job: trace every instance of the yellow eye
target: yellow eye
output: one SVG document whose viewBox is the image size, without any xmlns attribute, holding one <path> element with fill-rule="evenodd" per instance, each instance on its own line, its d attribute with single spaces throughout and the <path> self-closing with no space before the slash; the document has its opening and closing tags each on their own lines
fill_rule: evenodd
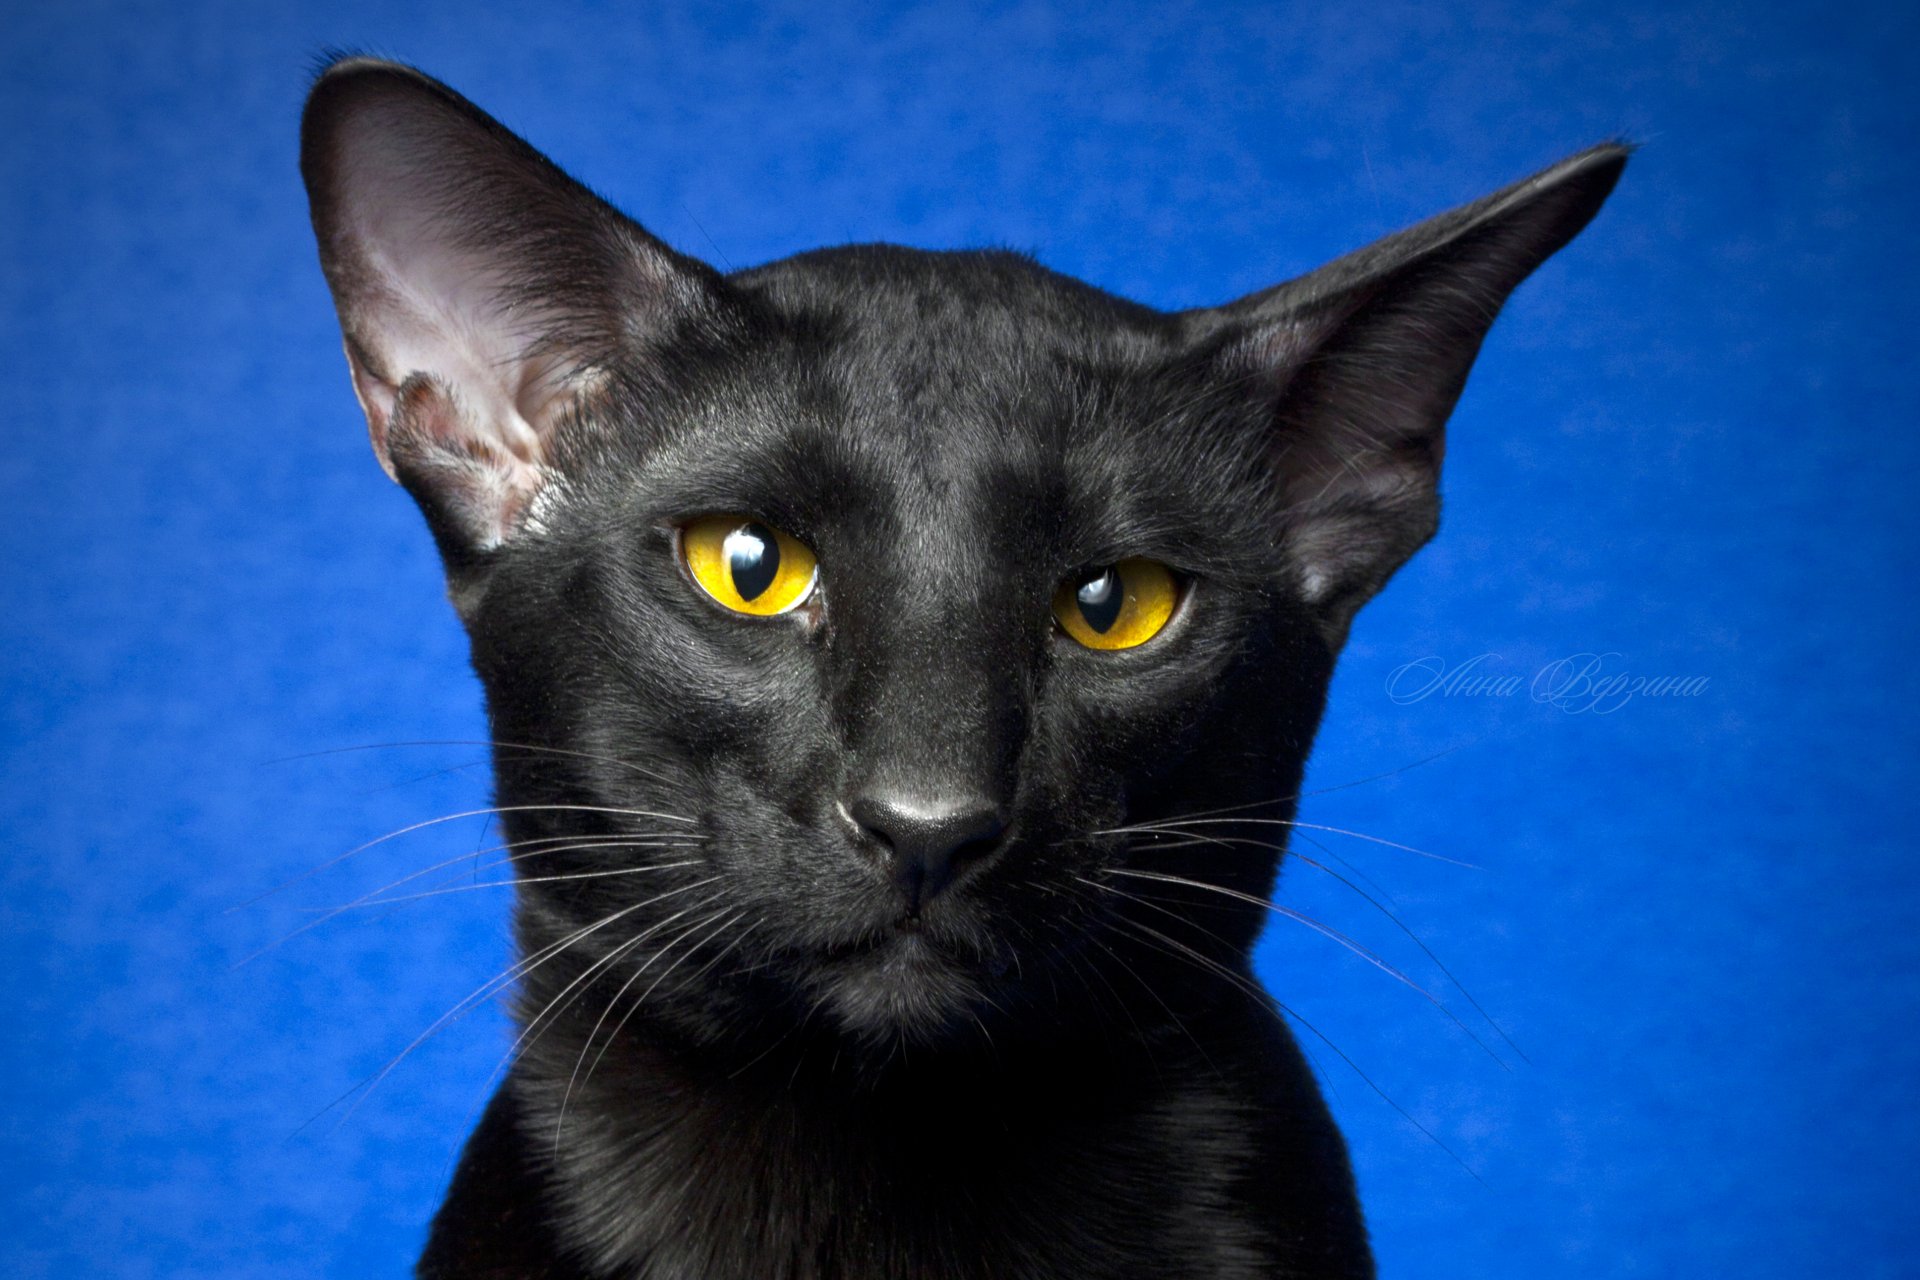
<svg viewBox="0 0 1920 1280">
<path fill-rule="evenodd" d="M 1053 599 L 1053 611 L 1062 628 L 1081 645 L 1098 650 L 1119 650 L 1138 646 L 1158 634 L 1170 619 L 1179 596 L 1178 584 L 1170 568 L 1156 561 L 1131 557 L 1116 564 L 1076 574 L 1061 583 Z"/>
<path fill-rule="evenodd" d="M 693 578 L 712 598 L 733 611 L 754 616 L 769 616 L 785 613 L 803 602 L 811 593 L 817 574 L 817 562 L 811 550 L 789 535 L 749 516 L 717 515 L 697 518 L 681 530 L 681 553 Z"/>
</svg>

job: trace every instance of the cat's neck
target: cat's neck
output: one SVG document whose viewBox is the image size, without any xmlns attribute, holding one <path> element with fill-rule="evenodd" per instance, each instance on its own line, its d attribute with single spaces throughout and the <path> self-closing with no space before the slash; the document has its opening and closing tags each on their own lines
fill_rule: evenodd
<svg viewBox="0 0 1920 1280">
<path fill-rule="evenodd" d="M 1273 1065 L 1269 1052 L 1206 1054 L 1197 1046 L 1235 1043 L 1210 1027 L 1134 1040 L 1055 1043 L 1046 1057 L 989 1051 L 903 1052 L 881 1065 L 822 1056 L 819 1044 L 777 1047 L 745 1067 L 719 1073 L 698 1056 L 641 1040 L 625 1044 L 583 1080 L 562 1051 L 530 1056 L 513 1080 L 523 1136 L 547 1172 L 566 1233 L 612 1274 L 897 1276 L 1120 1275 L 1101 1260 L 1150 1256 L 1149 1241 L 1184 1238 L 1193 1258 L 1218 1257 L 1218 1275 L 1252 1274 L 1253 1250 L 1180 1223 L 1172 1206 L 1225 1203 L 1234 1180 L 1252 1175 L 1262 1161 L 1260 1137 L 1248 1129 L 1250 1081 Z M 1096 1240 L 1063 1238 L 1064 1223 L 1083 1233 L 1097 1222 Z M 1269 1040 L 1244 1028 L 1238 1040 L 1249 1049 Z"/>
</svg>

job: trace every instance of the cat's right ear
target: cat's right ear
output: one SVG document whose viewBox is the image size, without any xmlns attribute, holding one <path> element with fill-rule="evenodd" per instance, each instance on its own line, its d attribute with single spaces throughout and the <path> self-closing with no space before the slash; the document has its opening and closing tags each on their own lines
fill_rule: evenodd
<svg viewBox="0 0 1920 1280">
<path fill-rule="evenodd" d="M 381 465 L 420 502 L 455 582 L 516 533 L 556 466 L 556 438 L 581 425 L 625 359 L 717 307 L 723 287 L 710 267 L 670 250 L 453 90 L 409 67 L 352 57 L 328 66 L 310 93 L 303 120 L 301 162 L 323 269 L 336 303 L 353 381 Z"/>
</svg>

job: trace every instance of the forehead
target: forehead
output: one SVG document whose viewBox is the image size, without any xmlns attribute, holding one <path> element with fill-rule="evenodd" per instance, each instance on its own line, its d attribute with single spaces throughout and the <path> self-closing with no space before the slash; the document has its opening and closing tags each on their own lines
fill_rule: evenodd
<svg viewBox="0 0 1920 1280">
<path fill-rule="evenodd" d="M 1161 362 L 1177 347 L 1178 321 L 1043 269 L 1025 257 L 1008 253 L 933 253 L 882 246 L 860 246 L 803 255 L 735 279 L 777 319 L 809 374 L 826 379 L 845 413 L 874 420 L 860 425 L 916 434 L 935 462 L 973 442 L 968 436 L 994 421 L 1025 427 L 1029 435 L 1054 427 L 1062 445 L 1071 445 L 1072 399 L 1092 387 Z"/>
<path fill-rule="evenodd" d="M 931 253 L 872 246 L 818 252 L 730 278 L 767 320 L 749 355 L 684 435 L 670 467 L 690 487 L 687 504 L 724 502 L 786 520 L 795 532 L 822 537 L 847 527 L 876 528 L 898 541 L 925 536 L 977 545 L 1043 549 L 1049 557 L 1092 561 L 1123 554 L 1198 555 L 1215 539 L 1246 545 L 1242 523 L 1258 494 L 1235 494 L 1255 472 L 1262 444 L 1233 413 L 1208 412 L 1204 385 L 1183 363 L 1179 318 L 1126 302 L 1008 253 Z"/>
</svg>

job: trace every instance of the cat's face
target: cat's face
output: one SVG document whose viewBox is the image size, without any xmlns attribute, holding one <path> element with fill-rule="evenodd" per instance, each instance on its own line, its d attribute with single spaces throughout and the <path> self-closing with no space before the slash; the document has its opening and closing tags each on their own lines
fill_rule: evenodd
<svg viewBox="0 0 1920 1280">
<path fill-rule="evenodd" d="M 1167 315 L 1131 305 L 1007 254 L 932 254 L 876 247 L 819 252 L 723 278 L 659 245 L 445 89 L 403 69 L 361 62 L 330 71 L 309 107 L 304 162 L 358 390 L 383 463 L 420 501 L 440 545 L 490 702 L 502 803 L 522 875 L 522 947 L 570 982 L 611 984 L 616 1007 L 711 1036 L 811 1023 L 873 1043 L 939 1040 L 1062 1017 L 1135 980 L 1154 998 L 1240 963 L 1255 934 L 1333 661 L 1354 610 L 1433 529 L 1440 432 L 1490 315 L 1514 283 L 1590 218 L 1619 169 L 1617 151 L 1596 152 L 1302 280 L 1222 309 Z M 530 1016 L 565 999 L 566 983 L 529 973 Z"/>
<path fill-rule="evenodd" d="M 656 863 L 698 853 L 679 881 L 716 877 L 713 906 L 753 923 L 752 955 L 828 1016 L 856 1030 L 948 1031 L 1035 984 L 1059 984 L 1118 903 L 1095 886 L 1131 846 L 1117 826 L 1252 800 L 1285 817 L 1331 663 L 1274 536 L 1278 497 L 1264 475 L 1268 428 L 1253 412 L 1193 411 L 1207 385 L 1175 368 L 1185 347 L 1178 324 L 1132 311 L 1023 262 L 857 249 L 764 268 L 737 282 L 756 321 L 735 347 L 679 370 L 681 385 L 606 403 L 579 426 L 608 443 L 537 505 L 533 527 L 501 549 L 469 619 L 501 740 L 547 744 L 639 768 L 573 762 L 578 801 L 679 815 L 631 826 L 699 841 L 647 854 Z M 763 585 L 783 611 L 758 617 L 708 591 L 689 542 L 745 532 L 750 552 L 814 560 L 814 572 Z M 1152 599 L 1113 599 L 1104 633 L 1058 617 L 1115 565 Z M 633 876 L 600 883 L 559 926 L 659 891 L 662 877 Z M 1235 887 L 1265 893 L 1273 852 L 1227 849 Z M 1229 902 L 1211 926 L 1244 946 L 1249 912 Z"/>
</svg>

